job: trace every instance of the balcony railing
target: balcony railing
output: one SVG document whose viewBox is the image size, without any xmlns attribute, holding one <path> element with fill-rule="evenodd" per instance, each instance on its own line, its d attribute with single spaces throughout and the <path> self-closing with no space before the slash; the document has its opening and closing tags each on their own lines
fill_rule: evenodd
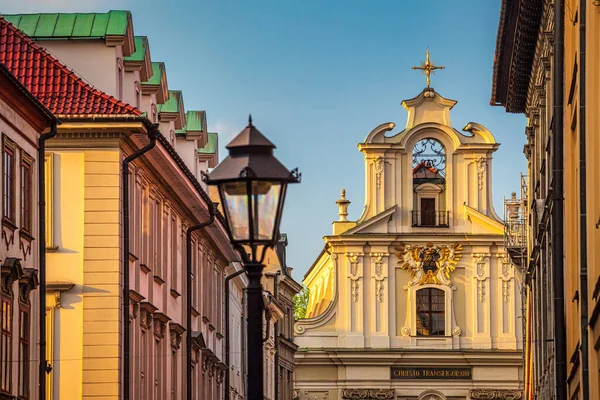
<svg viewBox="0 0 600 400">
<path fill-rule="evenodd" d="M 412 227 L 449 227 L 449 211 L 430 211 L 414 210 L 411 211 L 412 221 Z"/>
</svg>

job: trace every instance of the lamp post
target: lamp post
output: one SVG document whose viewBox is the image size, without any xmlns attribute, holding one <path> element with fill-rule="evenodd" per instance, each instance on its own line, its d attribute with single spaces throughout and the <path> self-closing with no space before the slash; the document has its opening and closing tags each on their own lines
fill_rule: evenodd
<svg viewBox="0 0 600 400">
<path fill-rule="evenodd" d="M 218 187 L 230 241 L 241 255 L 249 281 L 247 290 L 248 324 L 247 338 L 248 358 L 248 400 L 263 400 L 263 304 L 261 277 L 266 250 L 276 244 L 286 191 L 288 183 L 300 183 L 300 175 L 297 170 L 289 171 L 273 156 L 274 145 L 253 125 L 250 116 L 248 126 L 225 147 L 229 150 L 229 156 L 224 160 L 209 174 L 202 177 L 208 185 L 214 185 Z"/>
</svg>

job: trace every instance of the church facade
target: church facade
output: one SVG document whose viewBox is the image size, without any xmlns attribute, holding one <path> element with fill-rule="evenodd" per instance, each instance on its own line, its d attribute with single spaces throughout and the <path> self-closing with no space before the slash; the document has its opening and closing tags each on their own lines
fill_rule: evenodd
<svg viewBox="0 0 600 400">
<path fill-rule="evenodd" d="M 417 400 L 522 399 L 522 340 L 520 278 L 503 248 L 503 223 L 493 210 L 491 194 L 492 156 L 499 146 L 492 134 L 479 123 L 469 123 L 460 131 L 451 126 L 450 115 L 456 101 L 445 98 L 428 86 L 417 97 L 401 102 L 408 114 L 405 128 L 399 131 L 393 123 L 384 123 L 375 128 L 358 147 L 364 155 L 366 187 L 364 211 L 357 221 L 347 221 L 348 201 L 343 190 L 339 201 L 339 220 L 333 223 L 333 234 L 325 237 L 325 247 L 305 276 L 304 284 L 311 290 L 306 318 L 295 323 L 296 345 L 295 399 L 304 400 L 377 399 Z"/>
</svg>

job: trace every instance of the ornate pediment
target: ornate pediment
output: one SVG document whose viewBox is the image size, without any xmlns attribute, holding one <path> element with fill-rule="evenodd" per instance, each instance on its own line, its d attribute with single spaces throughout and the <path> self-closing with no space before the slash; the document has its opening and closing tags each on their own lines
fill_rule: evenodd
<svg viewBox="0 0 600 400">
<path fill-rule="evenodd" d="M 25 268 L 22 275 L 19 280 L 20 290 L 20 301 L 27 303 L 29 299 L 30 292 L 38 287 L 39 283 L 38 275 L 38 271 L 32 268 Z"/>
<path fill-rule="evenodd" d="M 454 271 L 458 263 L 462 256 L 462 244 L 446 245 L 434 245 L 432 242 L 425 245 L 412 245 L 402 244 L 396 247 L 399 266 L 403 269 L 409 271 L 411 278 L 407 285 L 409 287 L 417 285 L 430 284 L 440 284 L 451 286 L 451 278 L 450 273 Z"/>
<path fill-rule="evenodd" d="M 10 257 L 5 259 L 0 268 L 1 270 L 1 283 L 2 289 L 6 292 L 10 292 L 14 281 L 20 280 L 24 273 L 23 269 L 20 262 L 20 258 L 14 258 Z"/>
</svg>

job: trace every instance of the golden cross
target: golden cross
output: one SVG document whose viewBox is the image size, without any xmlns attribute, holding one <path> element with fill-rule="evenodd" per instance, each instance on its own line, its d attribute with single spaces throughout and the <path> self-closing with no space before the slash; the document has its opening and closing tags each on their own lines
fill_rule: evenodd
<svg viewBox="0 0 600 400">
<path fill-rule="evenodd" d="M 426 76 L 426 81 L 428 89 L 430 86 L 430 75 L 435 73 L 435 70 L 439 69 L 443 69 L 446 67 L 442 66 L 437 66 L 432 63 L 431 64 L 429 51 L 427 48 L 426 53 L 426 61 L 419 66 L 413 66 L 412 69 L 415 70 L 421 70 L 423 74 L 427 75 Z"/>
</svg>

